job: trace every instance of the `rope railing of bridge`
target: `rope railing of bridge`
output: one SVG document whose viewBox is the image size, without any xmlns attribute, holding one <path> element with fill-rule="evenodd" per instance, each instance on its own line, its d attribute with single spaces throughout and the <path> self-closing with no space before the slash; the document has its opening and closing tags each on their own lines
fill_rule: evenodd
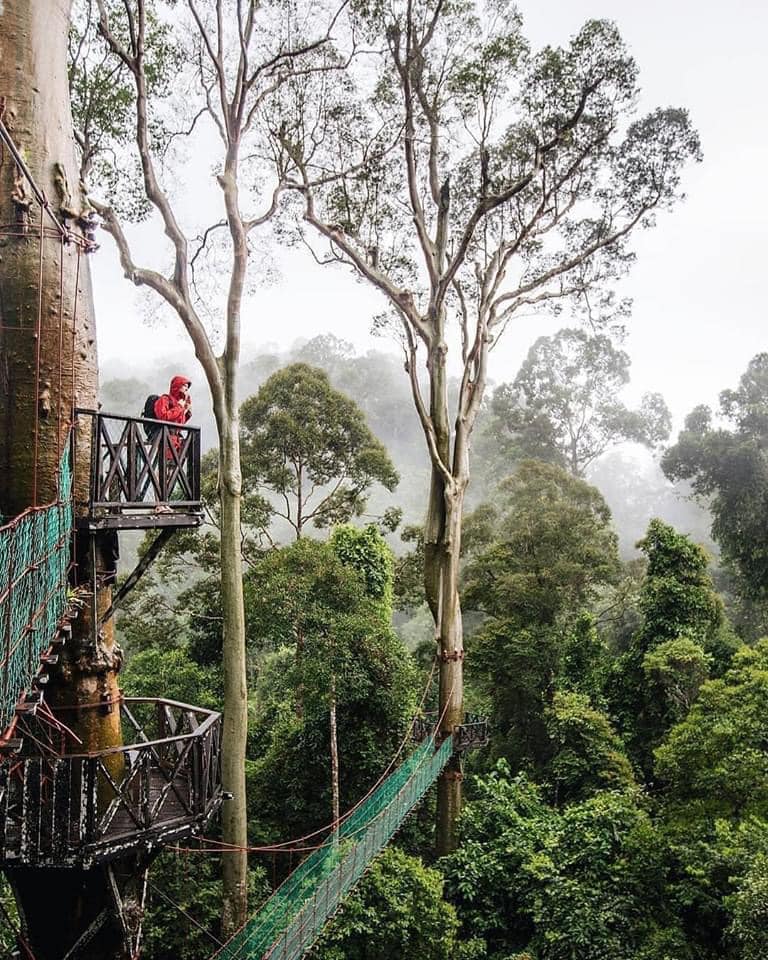
<svg viewBox="0 0 768 960">
<path fill-rule="evenodd" d="M 67 443 L 60 466 L 57 501 L 46 506 L 30 508 L 0 528 L 0 730 L 5 730 L 13 717 L 17 702 L 38 671 L 41 655 L 48 649 L 66 610 L 71 536 L 73 527 L 72 488 L 69 445 Z"/>
<path fill-rule="evenodd" d="M 308 856 L 303 862 L 272 895 L 253 918 L 215 954 L 216 960 L 298 960 L 318 938 L 325 924 L 363 874 L 377 854 L 383 849 L 443 770 L 454 750 L 453 737 L 448 737 L 438 747 L 433 733 L 344 820 L 323 845 Z"/>
</svg>

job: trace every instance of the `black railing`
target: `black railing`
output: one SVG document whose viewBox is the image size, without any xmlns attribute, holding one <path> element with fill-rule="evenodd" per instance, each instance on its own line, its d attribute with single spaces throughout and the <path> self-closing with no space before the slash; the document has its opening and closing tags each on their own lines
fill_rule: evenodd
<svg viewBox="0 0 768 960">
<path fill-rule="evenodd" d="M 146 510 L 160 504 L 170 504 L 174 510 L 193 512 L 201 510 L 200 479 L 200 431 L 198 427 L 176 425 L 163 421 L 123 416 L 79 408 L 77 415 L 92 417 L 90 502 L 91 514 L 113 510 Z"/>
<path fill-rule="evenodd" d="M 490 739 L 489 721 L 486 717 L 476 714 L 466 713 L 463 724 L 454 726 L 453 731 L 454 750 L 458 753 L 471 749 L 480 748 L 486 746 Z M 428 738 L 434 730 L 438 715 L 436 711 L 430 711 L 423 715 L 414 718 L 411 735 L 415 741 L 422 742 Z"/>
<path fill-rule="evenodd" d="M 121 703 L 123 731 L 138 738 L 135 742 L 96 753 L 59 755 L 34 749 L 42 740 L 22 733 L 23 753 L 0 764 L 0 860 L 10 864 L 83 865 L 108 860 L 132 848 L 153 846 L 202 830 L 221 804 L 220 737 L 220 714 L 172 701 L 129 698 Z"/>
</svg>

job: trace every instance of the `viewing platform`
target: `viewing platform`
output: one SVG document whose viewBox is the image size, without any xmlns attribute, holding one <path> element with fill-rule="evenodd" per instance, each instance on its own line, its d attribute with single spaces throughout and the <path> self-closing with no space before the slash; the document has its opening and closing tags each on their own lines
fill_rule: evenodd
<svg viewBox="0 0 768 960">
<path fill-rule="evenodd" d="M 478 714 L 466 713 L 463 724 L 455 726 L 453 730 L 453 740 L 455 752 L 462 753 L 472 749 L 479 749 L 485 747 L 490 741 L 490 731 L 489 722 L 487 718 Z M 427 711 L 424 716 L 414 718 L 411 734 L 414 741 L 423 742 L 431 735 L 438 718 L 438 711 Z"/>
<path fill-rule="evenodd" d="M 220 738 L 221 714 L 169 700 L 128 698 L 120 702 L 123 732 L 132 736 L 134 742 L 95 753 L 62 753 L 51 725 L 36 717 L 25 721 L 21 735 L 22 752 L 0 763 L 0 860 L 7 866 L 85 866 L 105 862 L 135 850 L 149 850 L 161 844 L 202 832 L 221 804 Z"/>
<path fill-rule="evenodd" d="M 186 528 L 200 525 L 203 518 L 200 485 L 200 428 L 85 409 L 77 409 L 77 417 L 91 419 L 91 441 L 90 488 L 87 513 L 76 517 L 77 528 L 91 531 L 162 528 Z"/>
</svg>

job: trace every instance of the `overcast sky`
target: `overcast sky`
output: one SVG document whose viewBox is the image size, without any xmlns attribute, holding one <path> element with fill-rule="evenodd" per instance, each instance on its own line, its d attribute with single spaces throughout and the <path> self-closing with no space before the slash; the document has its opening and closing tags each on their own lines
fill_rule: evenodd
<svg viewBox="0 0 768 960">
<path fill-rule="evenodd" d="M 627 346 L 633 361 L 633 394 L 656 389 L 664 394 L 679 424 L 683 415 L 698 402 L 715 403 L 720 389 L 734 385 L 751 356 L 768 348 L 763 287 L 768 239 L 768 121 L 766 71 L 768 27 L 768 4 L 754 0 L 735 0 L 728 6 L 708 0 L 526 0 L 519 4 L 532 44 L 565 43 L 587 17 L 614 18 L 640 67 L 643 113 L 657 106 L 686 106 L 701 137 L 705 162 L 685 172 L 686 199 L 672 214 L 660 214 L 657 227 L 636 237 L 637 263 L 620 292 L 635 299 Z M 302 252 L 281 255 L 281 277 L 258 292 L 246 309 L 243 359 L 248 360 L 262 343 L 285 347 L 298 338 L 329 332 L 352 341 L 360 350 L 387 345 L 370 337 L 370 317 L 382 307 L 376 296 L 341 270 L 316 267 Z M 159 356 L 197 373 L 181 329 L 171 317 L 149 327 L 133 287 L 122 278 L 110 238 L 103 235 L 101 250 L 92 258 L 103 375 L 126 374 Z M 532 316 L 509 328 L 493 359 L 490 375 L 495 382 L 512 378 L 535 336 L 555 329 Z"/>
</svg>

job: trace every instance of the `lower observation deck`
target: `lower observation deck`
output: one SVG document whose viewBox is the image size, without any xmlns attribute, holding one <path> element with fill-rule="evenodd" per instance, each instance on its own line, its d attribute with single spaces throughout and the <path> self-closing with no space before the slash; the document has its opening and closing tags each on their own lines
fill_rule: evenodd
<svg viewBox="0 0 768 960">
<path fill-rule="evenodd" d="M 201 832 L 222 802 L 220 766 L 220 714 L 172 701 L 129 698 L 121 702 L 123 731 L 130 730 L 137 742 L 92 754 L 57 754 L 42 720 L 25 721 L 36 725 L 36 732 L 20 730 L 23 752 L 0 763 L 0 859 L 7 866 L 87 866 Z"/>
</svg>

